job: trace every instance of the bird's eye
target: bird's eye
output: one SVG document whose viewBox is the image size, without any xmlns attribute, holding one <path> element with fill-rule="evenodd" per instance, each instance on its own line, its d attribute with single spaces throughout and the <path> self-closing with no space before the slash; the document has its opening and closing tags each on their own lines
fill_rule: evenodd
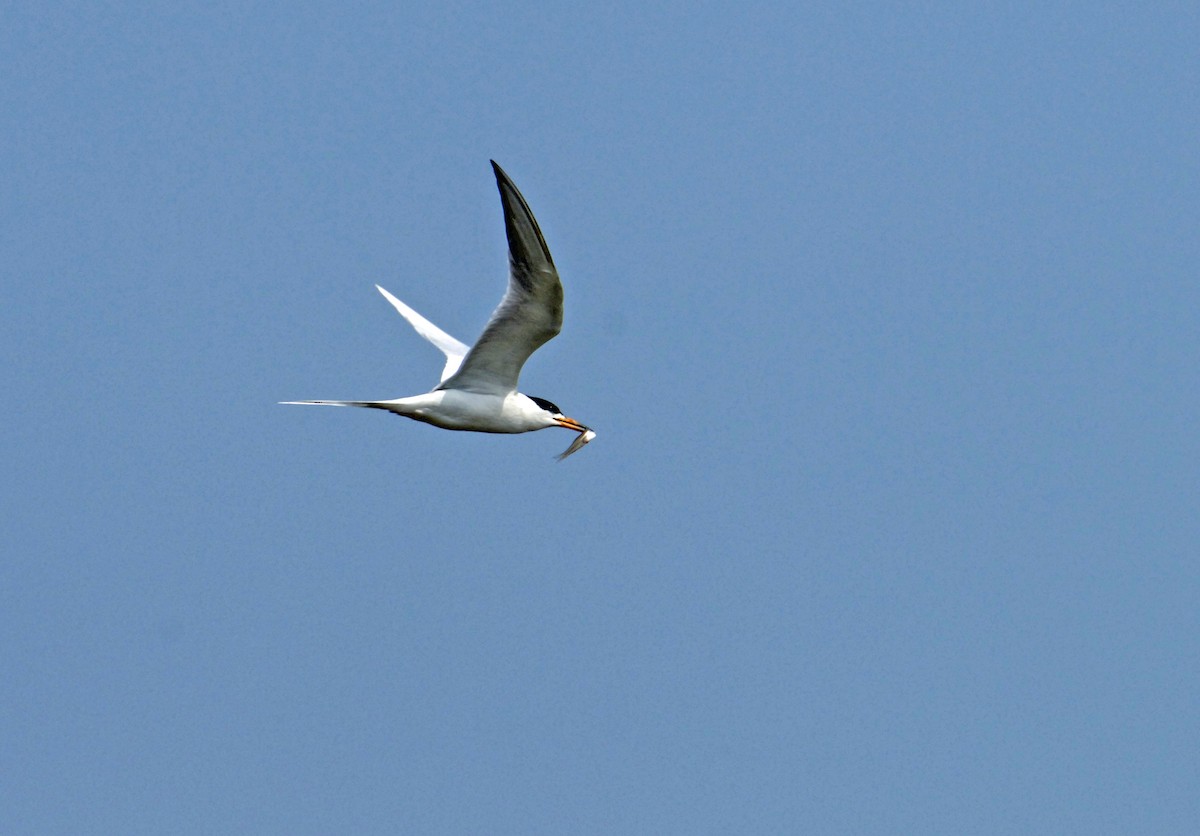
<svg viewBox="0 0 1200 836">
<path fill-rule="evenodd" d="M 530 396 L 530 399 L 543 409 L 557 415 L 563 414 L 561 410 L 553 403 L 547 400 L 532 396 Z"/>
</svg>

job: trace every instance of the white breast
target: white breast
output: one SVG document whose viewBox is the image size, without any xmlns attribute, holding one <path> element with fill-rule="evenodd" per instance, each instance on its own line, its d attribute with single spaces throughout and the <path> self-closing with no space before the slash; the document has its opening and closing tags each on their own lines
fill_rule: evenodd
<svg viewBox="0 0 1200 836">
<path fill-rule="evenodd" d="M 395 411 L 417 420 L 446 429 L 501 433 L 520 433 L 552 426 L 544 412 L 523 395 L 514 392 L 504 396 L 449 389 L 397 400 Z"/>
</svg>

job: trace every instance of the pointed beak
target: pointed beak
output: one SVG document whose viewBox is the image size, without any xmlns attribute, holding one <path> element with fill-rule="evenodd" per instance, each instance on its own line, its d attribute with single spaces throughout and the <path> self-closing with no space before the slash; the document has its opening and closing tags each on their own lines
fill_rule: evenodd
<svg viewBox="0 0 1200 836">
<path fill-rule="evenodd" d="M 563 416 L 556 419 L 559 426 L 565 428 L 578 432 L 586 432 L 589 428 L 574 419 Z"/>
</svg>

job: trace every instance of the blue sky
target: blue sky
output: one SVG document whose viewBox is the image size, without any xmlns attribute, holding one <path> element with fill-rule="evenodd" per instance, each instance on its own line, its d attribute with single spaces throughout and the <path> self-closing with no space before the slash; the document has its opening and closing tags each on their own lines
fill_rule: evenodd
<svg viewBox="0 0 1200 836">
<path fill-rule="evenodd" d="M 0 217 L 5 555 L 0 564 L 0 828 L 8 833 L 1192 833 L 1200 814 L 1200 606 L 1199 285 L 1200 17 L 1193 4 L 856 4 L 616 4 L 594 6 L 471 4 L 17 4 L 0 13 Z M 566 328 L 527 365 L 521 387 L 598 429 L 595 443 L 560 465 L 566 432 L 505 437 L 451 433 L 377 413 L 276 406 L 281 399 L 399 397 L 431 388 L 442 362 L 372 288 L 379 282 L 459 339 L 473 341 L 505 287 L 504 231 L 488 158 L 506 168 L 537 213 L 567 289 Z"/>
</svg>

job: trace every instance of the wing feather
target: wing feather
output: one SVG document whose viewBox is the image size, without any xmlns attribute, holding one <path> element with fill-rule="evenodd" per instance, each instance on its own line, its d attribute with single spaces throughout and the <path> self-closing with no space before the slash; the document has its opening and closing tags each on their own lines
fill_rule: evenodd
<svg viewBox="0 0 1200 836">
<path fill-rule="evenodd" d="M 376 285 L 377 289 L 409 323 L 417 332 L 440 350 L 447 358 L 440 380 L 444 381 L 457 371 L 464 357 L 469 352 L 469 347 L 445 332 L 379 285 Z"/>
<path fill-rule="evenodd" d="M 503 208 L 510 260 L 510 277 L 507 291 L 474 346 L 468 351 L 456 373 L 441 383 L 440 389 L 455 388 L 473 392 L 501 394 L 516 391 L 521 369 L 533 352 L 561 331 L 563 310 L 563 292 L 560 280 L 541 231 L 525 200 L 506 173 L 492 161 Z"/>
</svg>

